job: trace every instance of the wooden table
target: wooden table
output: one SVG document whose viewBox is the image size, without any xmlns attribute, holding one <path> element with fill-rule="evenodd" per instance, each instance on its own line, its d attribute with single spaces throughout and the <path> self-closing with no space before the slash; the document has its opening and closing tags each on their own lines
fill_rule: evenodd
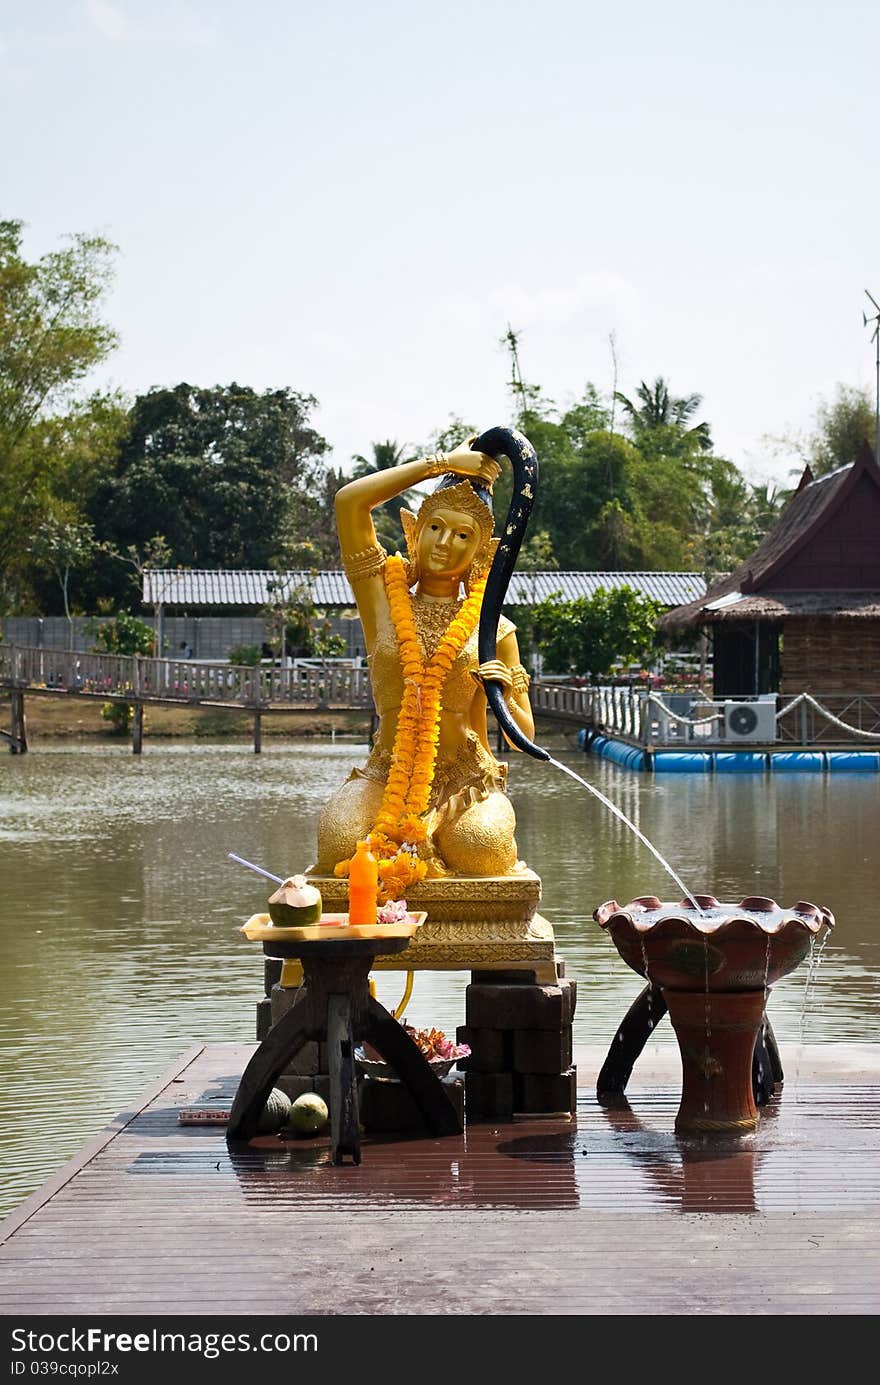
<svg viewBox="0 0 880 1385">
<path fill-rule="evenodd" d="M 358 1165 L 361 1157 L 355 1055 L 355 1044 L 366 1039 L 394 1070 L 415 1101 L 432 1135 L 462 1134 L 461 1120 L 444 1086 L 400 1023 L 370 993 L 368 976 L 375 958 L 401 952 L 408 946 L 410 935 L 400 936 L 393 926 L 376 925 L 375 930 L 357 928 L 358 936 L 349 936 L 344 928 L 328 929 L 326 938 L 315 936 L 317 929 L 276 929 L 279 939 L 269 941 L 258 931 L 249 936 L 260 936 L 265 955 L 300 960 L 304 979 L 292 1007 L 274 1024 L 250 1060 L 238 1086 L 227 1129 L 227 1142 L 247 1141 L 257 1133 L 260 1116 L 276 1080 L 307 1041 L 316 1039 L 327 1043 L 330 1090 L 331 1156 L 333 1164 L 343 1164 L 347 1155 Z M 281 934 L 302 933 L 305 937 L 279 940 Z"/>
</svg>

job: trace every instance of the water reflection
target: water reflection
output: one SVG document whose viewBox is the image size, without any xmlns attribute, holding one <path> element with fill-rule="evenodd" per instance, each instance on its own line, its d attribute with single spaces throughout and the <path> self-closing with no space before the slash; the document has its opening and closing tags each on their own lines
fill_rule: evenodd
<svg viewBox="0 0 880 1385">
<path fill-rule="evenodd" d="M 683 1213 L 716 1213 L 749 1214 L 757 1211 L 755 1177 L 758 1161 L 762 1154 L 758 1135 L 708 1138 L 686 1137 L 654 1130 L 633 1111 L 625 1097 L 621 1096 L 601 1107 L 608 1128 L 624 1138 L 615 1142 L 615 1147 L 623 1150 L 638 1168 L 644 1181 L 662 1202 Z M 761 1109 L 760 1137 L 767 1137 L 767 1122 L 773 1120 L 777 1110 L 775 1102 Z"/>
<path fill-rule="evenodd" d="M 365 753 L 360 742 L 271 741 L 257 759 L 246 744 L 164 744 L 153 740 L 139 759 L 122 747 L 37 746 L 28 756 L 0 755 L 0 854 L 6 963 L 0 974 L 0 1209 L 15 1205 L 192 1043 L 254 1039 L 255 1001 L 262 992 L 263 954 L 237 933 L 241 921 L 266 905 L 263 882 L 225 857 L 230 849 L 283 876 L 311 863 L 317 810 Z M 786 904 L 809 898 L 833 910 L 838 921 L 801 1026 L 805 967 L 772 989 L 771 1018 L 785 1058 L 785 1042 L 864 1039 L 872 1035 L 878 997 L 878 936 L 873 917 L 880 790 L 875 776 L 677 776 L 656 780 L 592 760 L 559 741 L 551 748 L 630 816 L 693 889 L 730 899 L 761 893 Z M 520 854 L 544 879 L 542 912 L 552 921 L 568 973 L 581 983 L 573 1040 L 606 1048 L 641 984 L 590 916 L 599 902 L 667 891 L 663 871 L 628 830 L 586 792 L 550 765 L 511 756 L 511 784 Z M 463 1021 L 465 973 L 419 973 L 407 1014 L 413 1022 L 452 1030 Z M 385 971 L 377 976 L 378 997 L 388 1006 L 400 1000 L 402 977 Z M 675 1045 L 666 1021 L 656 1037 Z"/>
</svg>

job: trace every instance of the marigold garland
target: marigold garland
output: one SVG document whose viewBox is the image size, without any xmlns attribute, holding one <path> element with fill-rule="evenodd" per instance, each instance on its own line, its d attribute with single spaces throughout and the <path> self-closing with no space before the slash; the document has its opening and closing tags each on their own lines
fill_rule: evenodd
<svg viewBox="0 0 880 1385">
<path fill-rule="evenodd" d="M 377 817 L 366 840 L 378 861 L 380 903 L 402 898 L 409 886 L 425 877 L 428 865 L 416 854 L 427 833 L 423 818 L 428 806 L 435 773 L 442 705 L 442 689 L 453 664 L 476 627 L 487 577 L 478 579 L 441 638 L 426 667 L 421 651 L 413 613 L 404 560 L 396 554 L 386 560 L 385 584 L 399 648 L 404 687 L 389 772 Z M 350 859 L 336 864 L 334 875 L 348 876 Z"/>
</svg>

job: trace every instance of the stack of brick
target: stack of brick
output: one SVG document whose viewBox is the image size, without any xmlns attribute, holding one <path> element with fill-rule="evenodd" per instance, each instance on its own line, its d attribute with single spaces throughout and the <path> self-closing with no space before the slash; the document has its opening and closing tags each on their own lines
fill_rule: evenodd
<svg viewBox="0 0 880 1385">
<path fill-rule="evenodd" d="M 564 978 L 564 963 L 559 962 L 557 985 L 538 985 L 518 973 L 472 972 L 472 982 L 466 989 L 466 1024 L 457 1028 L 457 1040 L 470 1046 L 472 1054 L 457 1065 L 465 1071 L 465 1109 L 468 1122 L 506 1121 L 521 1115 L 573 1114 L 576 1109 L 576 1069 L 572 1062 L 572 1023 L 576 1002 L 576 981 Z"/>
<path fill-rule="evenodd" d="M 471 1056 L 458 1062 L 458 1072 L 444 1079 L 451 1099 L 470 1122 L 508 1121 L 519 1115 L 570 1115 L 576 1111 L 576 1069 L 572 1062 L 572 1024 L 576 1002 L 576 981 L 564 978 L 564 963 L 559 961 L 556 985 L 537 985 L 529 973 L 474 971 L 466 991 L 465 1024 L 456 1028 L 457 1041 L 471 1046 Z M 408 1092 L 398 1083 L 365 1078 L 359 1083 L 361 1120 L 366 1131 L 418 1130 L 423 1123 Z M 329 1082 L 326 1044 L 311 1041 L 305 1044 L 275 1084 L 292 1099 L 311 1090 L 329 1101 Z M 265 963 L 265 996 L 257 1004 L 257 1040 L 261 1040 L 294 1001 L 298 990 L 279 986 L 281 963 L 268 958 Z"/>
</svg>

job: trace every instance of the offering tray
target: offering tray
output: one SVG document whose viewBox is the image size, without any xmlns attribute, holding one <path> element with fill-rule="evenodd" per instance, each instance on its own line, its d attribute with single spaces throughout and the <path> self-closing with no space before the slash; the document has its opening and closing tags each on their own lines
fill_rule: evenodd
<svg viewBox="0 0 880 1385">
<path fill-rule="evenodd" d="M 302 978 L 294 1004 L 272 1026 L 248 1062 L 233 1101 L 226 1133 L 227 1142 L 248 1141 L 259 1133 L 260 1118 L 274 1083 L 307 1041 L 327 1044 L 330 1086 L 331 1161 L 341 1165 L 347 1156 L 360 1163 L 358 1099 L 354 1054 L 357 1044 L 367 1041 L 398 1074 L 432 1135 L 462 1134 L 462 1119 L 441 1082 L 405 1029 L 369 991 L 369 973 L 378 957 L 406 951 L 424 916 L 416 915 L 398 924 L 349 925 L 347 914 L 329 915 L 329 922 L 289 928 L 275 927 L 266 914 L 254 916 L 242 927 L 246 937 L 261 942 L 265 955 L 301 960 Z"/>
<path fill-rule="evenodd" d="M 427 917 L 426 912 L 414 912 L 404 921 L 388 924 L 353 925 L 348 922 L 348 913 L 323 913 L 318 923 L 300 927 L 280 927 L 273 925 L 269 913 L 253 914 L 240 929 L 250 941 L 270 942 L 317 942 L 332 941 L 337 938 L 371 940 L 411 938 Z"/>
</svg>

